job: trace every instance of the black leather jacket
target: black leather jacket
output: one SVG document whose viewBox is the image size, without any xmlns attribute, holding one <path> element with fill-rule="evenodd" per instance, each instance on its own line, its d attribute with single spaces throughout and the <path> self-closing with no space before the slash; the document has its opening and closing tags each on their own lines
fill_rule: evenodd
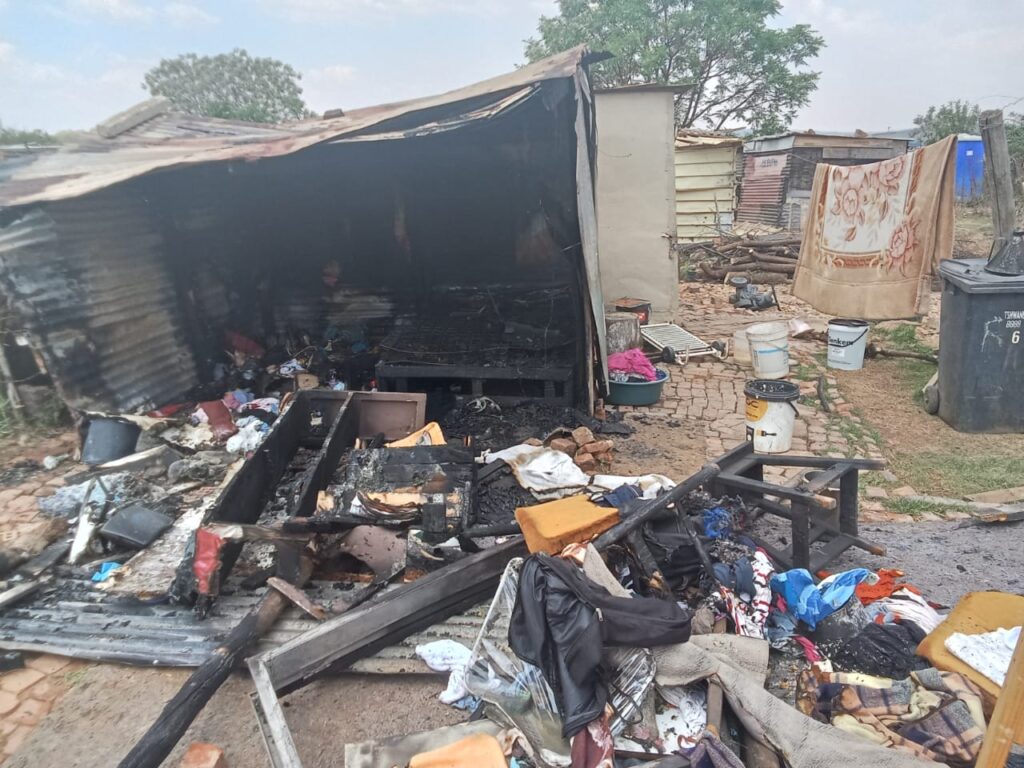
<svg viewBox="0 0 1024 768">
<path fill-rule="evenodd" d="M 509 645 L 519 658 L 540 668 L 555 694 L 563 720 L 563 735 L 569 738 L 602 714 L 607 700 L 607 690 L 601 668 L 603 646 L 649 647 L 686 642 L 690 635 L 690 612 L 675 602 L 653 598 L 628 598 L 613 596 L 605 589 L 589 580 L 575 564 L 539 552 L 527 559 L 521 569 L 518 592 L 509 627 Z"/>
</svg>

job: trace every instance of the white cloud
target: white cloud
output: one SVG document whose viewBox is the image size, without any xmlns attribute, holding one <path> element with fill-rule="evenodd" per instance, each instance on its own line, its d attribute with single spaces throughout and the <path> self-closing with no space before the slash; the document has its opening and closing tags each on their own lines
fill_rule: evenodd
<svg viewBox="0 0 1024 768">
<path fill-rule="evenodd" d="M 150 19 L 153 14 L 153 8 L 133 0 L 69 0 L 68 7 L 69 11 L 120 21 L 140 21 Z"/>
<path fill-rule="evenodd" d="M 330 65 L 325 67 L 308 70 L 304 73 L 301 82 L 303 90 L 303 97 L 310 109 L 321 112 L 331 109 L 351 107 L 351 91 L 350 84 L 355 80 L 356 70 L 352 65 Z"/>
<path fill-rule="evenodd" d="M 220 21 L 218 17 L 195 5 L 183 2 L 170 2 L 162 10 L 162 15 L 174 24 L 182 25 L 205 24 L 214 24 Z"/>
<path fill-rule="evenodd" d="M 266 7 L 283 13 L 296 20 L 303 21 L 335 19 L 394 17 L 406 14 L 426 15 L 435 14 L 451 14 L 481 16 L 495 16 L 507 14 L 521 8 L 521 0 L 265 0 Z"/>
<path fill-rule="evenodd" d="M 100 60 L 102 68 L 98 73 L 83 74 L 76 68 L 58 66 L 26 58 L 10 45 L 0 42 L 0 103 L 4 112 L 0 116 L 5 123 L 22 128 L 40 128 L 50 131 L 69 129 L 87 129 L 147 97 L 140 85 L 144 72 L 155 62 L 130 59 L 118 56 L 93 57 L 93 62 Z"/>
</svg>

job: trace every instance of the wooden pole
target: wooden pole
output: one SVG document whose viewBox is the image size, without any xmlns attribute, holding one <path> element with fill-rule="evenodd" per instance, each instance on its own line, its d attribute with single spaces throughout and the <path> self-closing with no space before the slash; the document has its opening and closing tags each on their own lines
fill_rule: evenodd
<svg viewBox="0 0 1024 768">
<path fill-rule="evenodd" d="M 983 142 L 985 170 L 992 196 L 992 211 L 994 230 L 994 240 L 990 257 L 995 256 L 1012 237 L 1015 223 L 1015 212 L 1009 151 L 1002 110 L 988 110 L 980 113 L 979 122 Z"/>
<path fill-rule="evenodd" d="M 118 764 L 118 768 L 158 768 L 214 694 L 243 659 L 250 654 L 258 639 L 270 629 L 290 602 L 288 598 L 276 589 L 268 589 L 255 609 L 251 611 L 233 628 L 224 641 L 192 674 L 186 683 L 165 707 L 156 721 L 122 761 Z M 299 560 L 298 575 L 293 577 L 295 586 L 302 587 L 313 573 L 313 560 L 303 555 Z"/>
<path fill-rule="evenodd" d="M 1024 750 L 1024 633 L 1017 643 L 1005 680 L 995 706 L 975 768 L 1004 768 L 1012 747 Z"/>
</svg>

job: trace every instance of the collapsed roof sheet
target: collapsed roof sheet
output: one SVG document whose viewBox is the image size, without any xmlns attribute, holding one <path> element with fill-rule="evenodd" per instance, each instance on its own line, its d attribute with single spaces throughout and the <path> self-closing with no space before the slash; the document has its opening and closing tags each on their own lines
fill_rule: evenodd
<svg viewBox="0 0 1024 768">
<path fill-rule="evenodd" d="M 426 131 L 442 130 L 500 112 L 529 95 L 536 84 L 546 80 L 573 77 L 587 53 L 582 45 L 506 74 L 439 95 L 354 110 L 336 118 L 303 121 L 256 131 L 222 132 L 184 131 L 144 131 L 114 141 L 91 140 L 53 152 L 7 159 L 0 153 L 0 207 L 74 198 L 156 170 L 183 165 L 227 161 L 243 161 L 287 155 L 323 142 L 367 138 L 398 138 Z"/>
</svg>

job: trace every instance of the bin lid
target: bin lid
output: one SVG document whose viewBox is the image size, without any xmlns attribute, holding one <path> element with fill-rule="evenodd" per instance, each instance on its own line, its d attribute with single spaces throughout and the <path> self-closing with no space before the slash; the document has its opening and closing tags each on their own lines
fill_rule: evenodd
<svg viewBox="0 0 1024 768">
<path fill-rule="evenodd" d="M 994 274 L 985 270 L 987 263 L 986 259 L 951 259 L 940 262 L 939 273 L 942 278 L 951 282 L 966 293 L 975 294 L 1015 293 L 1024 294 L 1024 275 L 1009 276 Z"/>
</svg>

